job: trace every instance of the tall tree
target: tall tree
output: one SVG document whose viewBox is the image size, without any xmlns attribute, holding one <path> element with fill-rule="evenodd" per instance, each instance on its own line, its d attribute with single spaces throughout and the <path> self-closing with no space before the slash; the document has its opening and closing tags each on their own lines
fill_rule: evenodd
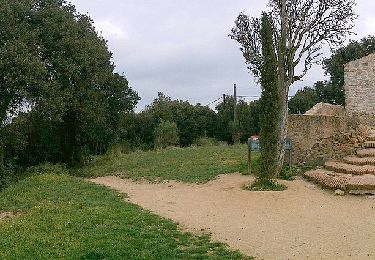
<svg viewBox="0 0 375 260">
<path fill-rule="evenodd" d="M 261 23 L 261 36 L 263 63 L 261 73 L 261 84 L 262 88 L 261 101 L 262 116 L 261 117 L 261 130 L 260 134 L 261 154 L 260 162 L 261 160 L 260 182 L 269 182 L 277 175 L 277 158 L 278 146 L 277 144 L 281 129 L 277 126 L 280 120 L 281 98 L 281 92 L 278 88 L 277 79 L 278 81 L 277 68 L 277 59 L 274 46 L 273 35 L 273 26 L 270 18 L 267 13 L 263 13 Z"/>
<path fill-rule="evenodd" d="M 274 46 L 277 57 L 277 84 L 280 92 L 282 105 L 280 111 L 280 120 L 278 124 L 280 134 L 277 141 L 278 149 L 277 168 L 280 170 L 284 159 L 284 152 L 283 141 L 287 133 L 288 95 L 290 86 L 295 82 L 302 79 L 306 74 L 313 64 L 317 63 L 320 59 L 322 54 L 321 49 L 324 42 L 334 45 L 340 45 L 345 39 L 347 34 L 351 32 L 356 16 L 353 10 L 355 4 L 354 0 L 270 0 L 269 3 L 270 8 L 269 15 L 272 19 L 272 23 L 274 27 Z M 254 74 L 256 78 L 260 77 L 264 60 L 262 52 L 262 45 L 260 29 L 261 22 L 260 18 L 249 18 L 246 14 L 240 13 L 231 32 L 230 37 L 238 42 L 249 69 Z"/>
<path fill-rule="evenodd" d="M 28 112 L 21 115 L 26 123 L 17 125 L 26 128 L 30 127 L 34 131 L 26 132 L 28 137 L 25 155 L 32 151 L 35 159 L 29 160 L 32 164 L 46 159 L 38 155 L 46 151 L 50 154 L 57 154 L 58 160 L 68 163 L 77 161 L 82 154 L 104 152 L 115 138 L 120 114 L 132 111 L 138 99 L 138 95 L 129 87 L 126 78 L 114 72 L 114 65 L 111 61 L 112 55 L 108 50 L 106 40 L 97 34 L 90 17 L 78 13 L 73 5 L 64 0 L 24 0 L 14 1 L 0 0 L 0 17 L 3 25 L 0 31 L 0 89 L 2 94 L 0 98 L 0 121 L 12 112 Z M 49 151 L 50 147 L 55 147 L 58 151 Z M 52 140 L 54 145 L 46 144 Z"/>
</svg>

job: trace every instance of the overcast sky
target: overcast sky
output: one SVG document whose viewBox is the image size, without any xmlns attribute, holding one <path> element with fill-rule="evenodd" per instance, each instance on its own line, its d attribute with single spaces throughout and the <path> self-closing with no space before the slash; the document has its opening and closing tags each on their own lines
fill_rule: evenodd
<svg viewBox="0 0 375 260">
<path fill-rule="evenodd" d="M 108 42 L 109 48 L 112 53 L 117 72 L 124 73 L 128 79 L 132 88 L 138 92 L 141 98 L 137 110 L 142 109 L 156 97 L 158 92 L 163 92 L 174 99 L 187 100 L 194 104 L 199 103 L 205 105 L 225 94 L 231 94 L 233 84 L 237 82 L 239 95 L 256 96 L 260 94 L 260 87 L 255 84 L 252 76 L 248 72 L 243 58 L 237 43 L 228 37 L 237 15 L 242 11 L 251 16 L 260 16 L 262 10 L 266 10 L 267 0 L 112 0 L 71 0 L 80 13 L 87 13 L 93 18 L 95 26 Z M 357 0 L 356 10 L 359 17 L 356 23 L 356 35 L 349 38 L 353 39 L 360 39 L 369 35 L 375 35 L 375 0 Z M 316 66 L 308 73 L 303 82 L 293 85 L 291 89 L 291 95 L 298 89 L 306 85 L 311 85 L 318 80 L 324 79 L 324 73 L 320 67 Z"/>
</svg>

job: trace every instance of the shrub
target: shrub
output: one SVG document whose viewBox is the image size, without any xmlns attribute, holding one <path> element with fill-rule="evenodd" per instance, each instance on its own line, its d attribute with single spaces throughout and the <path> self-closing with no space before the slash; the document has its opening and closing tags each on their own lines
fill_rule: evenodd
<svg viewBox="0 0 375 260">
<path fill-rule="evenodd" d="M 7 164 L 0 162 L 0 191 L 1 191 L 5 188 L 11 183 L 15 181 L 17 178 L 16 170 L 13 164 L 9 163 Z"/>
<path fill-rule="evenodd" d="M 221 142 L 214 138 L 206 137 L 202 137 L 197 139 L 193 142 L 194 147 L 195 146 L 215 146 L 220 145 L 225 143 Z"/>
<path fill-rule="evenodd" d="M 30 167 L 26 172 L 26 176 L 31 176 L 47 174 L 53 174 L 62 175 L 67 173 L 67 170 L 65 165 L 63 164 L 55 164 L 45 163 L 36 166 Z"/>
<path fill-rule="evenodd" d="M 166 121 L 161 121 L 161 122 L 156 128 L 154 132 L 154 145 L 155 149 L 161 149 L 165 148 L 169 146 L 175 146 L 179 144 L 179 139 L 178 128 L 176 124 L 177 123 Z"/>
<path fill-rule="evenodd" d="M 134 151 L 134 149 L 133 145 L 128 142 L 124 141 L 122 142 L 111 145 L 112 146 L 108 149 L 106 154 L 110 156 L 119 156 L 123 154 L 127 154 Z"/>
</svg>

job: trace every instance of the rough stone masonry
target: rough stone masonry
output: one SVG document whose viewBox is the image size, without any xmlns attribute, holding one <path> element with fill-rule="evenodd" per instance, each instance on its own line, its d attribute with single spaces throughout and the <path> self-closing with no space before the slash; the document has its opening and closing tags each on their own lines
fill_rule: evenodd
<svg viewBox="0 0 375 260">
<path fill-rule="evenodd" d="M 348 114 L 369 114 L 375 115 L 375 53 L 374 53 L 357 60 L 348 63 L 344 66 L 345 74 L 345 85 L 346 105 L 346 109 Z"/>
<path fill-rule="evenodd" d="M 315 165 L 331 159 L 341 159 L 345 156 L 355 153 L 356 148 L 361 147 L 365 141 L 366 133 L 371 129 L 375 129 L 375 53 L 351 62 L 344 66 L 345 74 L 345 83 L 346 105 L 345 110 L 341 113 L 334 112 L 344 108 L 331 109 L 325 104 L 319 104 L 311 110 L 317 112 L 304 115 L 289 115 L 288 120 L 288 134 L 293 142 L 293 159 L 294 163 Z M 323 105 L 325 109 L 331 110 L 332 113 L 322 113 L 323 110 L 318 108 Z"/>
</svg>

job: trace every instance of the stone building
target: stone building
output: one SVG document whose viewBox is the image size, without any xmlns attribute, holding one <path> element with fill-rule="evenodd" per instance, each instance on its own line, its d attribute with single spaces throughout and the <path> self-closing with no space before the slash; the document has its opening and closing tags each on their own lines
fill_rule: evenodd
<svg viewBox="0 0 375 260">
<path fill-rule="evenodd" d="M 312 181 L 317 183 L 324 187 L 331 189 L 336 190 L 336 194 L 342 195 L 346 193 L 360 195 L 375 194 L 375 54 L 371 54 L 367 56 L 344 65 L 345 77 L 346 113 L 342 116 L 333 116 L 322 118 L 311 118 L 307 121 L 319 121 L 320 128 L 324 126 L 325 130 L 319 132 L 319 127 L 313 125 L 309 122 L 314 129 L 314 134 L 323 134 L 317 138 L 309 137 L 310 143 L 309 152 L 304 147 L 307 143 L 304 141 L 299 143 L 299 155 L 304 153 L 305 157 L 300 157 L 302 163 L 307 163 L 314 159 L 316 163 L 319 158 L 324 166 L 304 173 L 304 176 Z M 294 139 L 298 142 L 298 136 Z M 301 118 L 296 121 L 300 122 Z"/>
<path fill-rule="evenodd" d="M 375 54 L 371 54 L 360 59 L 350 62 L 344 66 L 345 74 L 345 83 L 346 105 L 345 110 L 342 108 L 332 109 L 329 105 L 319 104 L 305 115 L 289 115 L 288 120 L 288 134 L 293 142 L 293 159 L 294 163 L 303 164 L 321 164 L 330 159 L 342 159 L 347 155 L 354 154 L 357 148 L 362 147 L 371 129 L 375 129 Z M 325 112 L 328 108 L 332 113 Z"/>
<path fill-rule="evenodd" d="M 375 53 L 374 53 L 357 60 L 348 63 L 344 66 L 345 76 L 345 85 L 346 105 L 346 109 L 349 114 L 371 114 L 375 115 Z"/>
</svg>

